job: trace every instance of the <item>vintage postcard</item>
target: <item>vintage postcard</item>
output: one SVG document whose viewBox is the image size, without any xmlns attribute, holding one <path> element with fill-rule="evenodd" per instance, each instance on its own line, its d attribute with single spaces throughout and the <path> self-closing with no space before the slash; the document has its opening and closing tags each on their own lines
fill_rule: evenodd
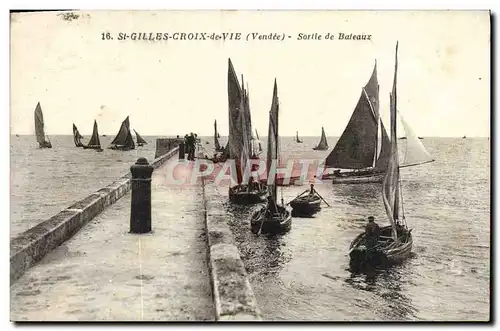
<svg viewBox="0 0 500 331">
<path fill-rule="evenodd" d="M 490 11 L 312 11 L 300 10 L 122 11 L 74 11 L 10 12 L 10 158 L 11 207 L 10 224 L 10 321 L 424 321 L 490 321 L 491 246 L 490 239 L 490 27 Z"/>
</svg>

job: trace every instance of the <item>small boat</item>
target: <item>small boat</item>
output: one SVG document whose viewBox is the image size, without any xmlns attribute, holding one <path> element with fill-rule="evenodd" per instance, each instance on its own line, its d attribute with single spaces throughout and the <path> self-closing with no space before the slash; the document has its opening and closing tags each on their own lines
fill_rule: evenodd
<svg viewBox="0 0 500 331">
<path fill-rule="evenodd" d="M 281 200 L 281 205 L 278 204 L 277 197 L 277 187 L 275 183 L 268 183 L 269 195 L 267 205 L 258 207 L 251 216 L 250 223 L 252 233 L 259 233 L 276 234 L 286 232 L 291 229 L 292 221 L 292 208 L 287 207 L 283 202 L 283 197 Z M 269 119 L 269 129 L 267 155 L 267 175 L 268 179 L 273 163 L 276 164 L 279 157 L 279 138 L 278 127 L 279 105 L 277 86 L 276 79 L 274 85 L 273 96 Z M 274 177 L 276 179 L 276 171 Z"/>
<path fill-rule="evenodd" d="M 16 134 L 16 137 L 19 137 L 19 134 Z"/>
<path fill-rule="evenodd" d="M 35 125 L 35 132 L 37 141 L 39 145 L 39 148 L 52 148 L 52 145 L 48 137 L 45 133 L 44 128 L 44 123 L 42 109 L 41 110 L 40 102 L 38 102 L 35 111 L 34 115 Z"/>
<path fill-rule="evenodd" d="M 219 140 L 217 139 L 221 137 L 220 136 L 217 130 L 217 122 L 215 119 L 214 124 L 214 141 L 215 151 L 218 152 L 223 152 L 224 150 L 225 149 L 221 146 Z"/>
<path fill-rule="evenodd" d="M 132 137 L 130 130 L 129 116 L 122 122 L 120 129 L 118 133 L 111 143 L 112 144 L 108 147 L 109 149 L 126 151 L 135 149 L 135 144 Z"/>
<path fill-rule="evenodd" d="M 253 148 L 251 131 L 251 124 L 246 123 L 250 120 L 250 111 L 248 91 L 244 88 L 243 77 L 241 86 L 233 66 L 230 58 L 228 61 L 228 87 L 229 131 L 228 144 L 222 156 L 223 159 L 231 159 L 235 161 L 236 167 L 236 185 L 229 187 L 229 198 L 232 203 L 239 204 L 253 204 L 265 201 L 268 194 L 266 185 L 258 182 L 252 182 L 250 177 L 248 182 L 243 182 L 243 168 L 251 162 L 250 157 L 254 155 Z"/>
<path fill-rule="evenodd" d="M 302 195 L 295 198 L 289 203 L 292 208 L 292 217 L 309 217 L 315 214 L 321 210 L 321 199 L 319 195 L 315 192 L 312 194 Z M 310 192 L 308 190 L 303 193 Z"/>
<path fill-rule="evenodd" d="M 104 135 L 103 133 L 102 137 L 106 137 L 105 133 Z"/>
<path fill-rule="evenodd" d="M 296 131 L 296 140 L 295 138 L 296 143 L 303 143 L 303 141 L 299 139 L 298 131 Z M 325 138 L 326 140 L 326 137 Z"/>
<path fill-rule="evenodd" d="M 465 134 L 462 138 L 462 139 L 466 139 L 466 138 Z"/>
<path fill-rule="evenodd" d="M 322 128 L 322 132 L 320 141 L 318 145 L 313 148 L 313 150 L 317 150 L 321 151 L 328 150 L 329 147 L 327 141 L 325 132 L 323 126 Z"/>
<path fill-rule="evenodd" d="M 145 145 L 143 144 L 147 144 L 147 141 L 140 136 L 134 128 L 135 135 L 136 133 L 137 146 L 140 146 L 138 147 Z"/>
<path fill-rule="evenodd" d="M 96 120 L 94 120 L 93 132 L 92 133 L 91 139 L 90 139 L 88 144 L 87 145 L 83 145 L 81 146 L 85 149 L 93 149 L 98 151 L 102 151 L 98 132 L 98 128 Z"/>
<path fill-rule="evenodd" d="M 417 138 L 421 140 L 424 139 L 424 137 L 420 137 L 420 136 Z"/>
<path fill-rule="evenodd" d="M 379 87 L 377 75 L 377 66 L 376 61 L 370 79 L 362 89 L 360 97 L 351 117 L 344 131 L 332 151 L 325 160 L 325 168 L 334 168 L 333 173 L 323 174 L 322 179 L 331 179 L 333 184 L 351 184 L 382 183 L 387 169 L 390 156 L 390 140 L 379 112 Z M 400 113 L 400 119 L 405 131 L 406 135 L 398 139 L 405 141 L 402 151 L 402 161 L 400 167 L 414 166 L 434 161 L 410 127 L 404 120 Z"/>
<path fill-rule="evenodd" d="M 81 139 L 83 139 L 83 137 L 79 132 L 75 124 L 73 122 L 73 130 L 74 142 L 76 147 L 82 147 L 84 146 L 82 142 L 81 143 Z"/>
<path fill-rule="evenodd" d="M 399 178 L 399 159 L 397 137 L 396 133 L 397 119 L 397 95 L 396 91 L 397 73 L 397 43 L 396 45 L 396 61 L 393 88 L 390 96 L 391 130 L 391 150 L 388 168 L 384 178 L 382 193 L 383 202 L 390 225 L 381 227 L 379 236 L 376 241 L 372 238 L 367 238 L 366 233 L 361 233 L 352 241 L 349 251 L 350 263 L 351 269 L 357 269 L 367 267 L 386 266 L 402 262 L 410 256 L 412 248 L 413 242 L 411 231 L 407 226 L 402 205 L 402 190 Z M 403 212 L 400 216 L 400 210 Z"/>
</svg>

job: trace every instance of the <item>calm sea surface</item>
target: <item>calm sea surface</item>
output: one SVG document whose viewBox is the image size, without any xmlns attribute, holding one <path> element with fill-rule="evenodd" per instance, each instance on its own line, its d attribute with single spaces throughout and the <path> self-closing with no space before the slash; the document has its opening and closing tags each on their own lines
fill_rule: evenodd
<svg viewBox="0 0 500 331">
<path fill-rule="evenodd" d="M 422 141 L 437 162 L 401 169 L 405 214 L 414 237 L 413 257 L 400 266 L 367 274 L 353 274 L 349 272 L 347 251 L 350 241 L 364 228 L 366 216 L 374 215 L 380 225 L 387 223 L 381 196 L 381 186 L 376 184 L 350 185 L 317 185 L 316 189 L 330 204 L 313 218 L 294 218 L 291 232 L 277 237 L 256 236 L 250 233 L 248 221 L 251 209 L 226 205 L 226 211 L 232 215 L 230 225 L 235 236 L 253 288 L 265 319 L 274 320 L 470 320 L 485 320 L 489 319 L 490 219 L 490 141 L 486 138 L 427 138 Z M 133 151 L 121 152 L 106 149 L 113 136 L 101 137 L 104 153 L 74 147 L 72 136 L 51 136 L 54 149 L 37 149 L 34 136 L 11 136 L 11 237 L 39 223 L 126 173 L 138 157 L 147 157 L 151 162 L 155 153 L 155 137 L 143 137 L 150 143 Z M 319 137 L 303 137 L 304 144 L 296 144 L 290 137 L 283 137 L 281 143 L 284 158 L 324 159 L 335 144 L 337 138 L 329 138 L 329 151 L 313 151 L 312 147 L 319 142 Z M 288 187 L 280 190 L 286 202 L 303 191 L 306 187 Z M 227 187 L 220 187 L 222 197 L 227 196 Z"/>
</svg>

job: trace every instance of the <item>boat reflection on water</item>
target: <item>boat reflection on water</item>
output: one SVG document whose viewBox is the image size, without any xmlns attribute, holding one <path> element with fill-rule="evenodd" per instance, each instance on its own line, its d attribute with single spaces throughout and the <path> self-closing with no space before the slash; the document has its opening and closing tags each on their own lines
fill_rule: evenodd
<svg viewBox="0 0 500 331">
<path fill-rule="evenodd" d="M 278 274 L 291 259 L 291 251 L 287 249 L 286 242 L 287 234 L 265 234 L 257 235 L 250 232 L 250 217 L 254 209 L 242 206 L 227 203 L 225 209 L 229 216 L 229 226 L 234 236 L 242 259 L 249 274 L 256 273 L 263 275 L 273 275 Z"/>
<path fill-rule="evenodd" d="M 408 280 L 408 276 L 411 274 L 406 267 L 406 265 L 400 265 L 389 268 L 373 268 L 354 271 L 350 269 L 350 276 L 345 279 L 345 283 L 355 289 L 369 292 L 375 295 L 364 299 L 362 305 L 374 310 L 380 319 L 400 321 L 417 319 L 416 314 L 418 311 L 412 304 L 412 300 L 403 293 L 405 284 Z"/>
<path fill-rule="evenodd" d="M 332 186 L 334 196 L 339 198 L 341 202 L 346 203 L 353 206 L 364 206 L 367 204 L 379 204 L 380 200 L 381 184 L 365 184 L 363 185 L 338 185 Z"/>
</svg>

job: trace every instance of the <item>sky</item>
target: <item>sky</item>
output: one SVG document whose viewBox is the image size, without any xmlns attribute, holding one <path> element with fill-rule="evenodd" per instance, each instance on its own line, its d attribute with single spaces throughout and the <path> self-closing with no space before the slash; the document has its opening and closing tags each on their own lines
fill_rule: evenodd
<svg viewBox="0 0 500 331">
<path fill-rule="evenodd" d="M 393 81 L 395 44 L 399 40 L 398 63 L 398 109 L 418 136 L 490 136 L 490 20 L 488 11 L 201 11 L 197 12 L 165 11 L 81 11 L 77 20 L 64 20 L 59 13 L 24 13 L 11 15 L 11 134 L 34 134 L 33 112 L 38 101 L 42 105 L 47 135 L 72 134 L 72 123 L 76 124 L 82 134 L 91 135 L 94 118 L 98 122 L 100 134 L 116 134 L 122 121 L 129 115 L 131 126 L 142 135 L 174 135 L 195 132 L 201 135 L 213 135 L 213 121 L 217 119 L 220 134 L 228 135 L 227 77 L 228 57 L 232 61 L 238 76 L 242 74 L 249 87 L 253 126 L 264 136 L 267 131 L 274 79 L 277 79 L 280 104 L 280 135 L 291 136 L 298 130 L 301 136 L 319 136 L 323 125 L 328 136 L 340 136 L 377 61 L 382 116 L 388 123 L 389 97 Z M 117 41 L 119 32 L 130 34 L 134 32 L 158 33 L 189 32 L 241 32 L 244 39 L 250 33 L 272 33 L 285 34 L 285 41 L 265 40 L 187 41 L 173 40 L 156 42 L 127 40 Z M 299 33 L 335 34 L 335 40 L 296 40 Z M 338 33 L 371 35 L 371 40 L 337 40 Z M 102 40 L 102 32 L 109 32 L 115 40 Z"/>
</svg>

